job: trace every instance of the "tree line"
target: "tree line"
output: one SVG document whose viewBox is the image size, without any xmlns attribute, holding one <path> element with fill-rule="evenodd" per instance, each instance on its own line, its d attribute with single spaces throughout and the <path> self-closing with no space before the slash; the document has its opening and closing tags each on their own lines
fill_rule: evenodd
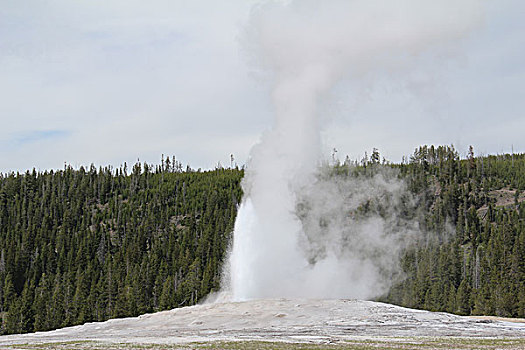
<svg viewBox="0 0 525 350">
<path fill-rule="evenodd" d="M 219 290 L 222 266 L 231 238 L 238 206 L 242 197 L 241 181 L 245 170 L 236 168 L 196 171 L 168 158 L 155 166 L 137 163 L 129 171 L 126 164 L 120 168 L 70 167 L 55 171 L 0 174 L 0 334 L 47 330 L 117 317 L 124 317 L 194 304 L 211 292 Z M 382 161 L 377 149 L 357 163 L 348 161 L 332 165 L 336 176 L 366 176 L 387 167 L 404 180 L 417 203 L 401 214 L 417 222 L 422 235 L 407 248 L 401 257 L 402 276 L 381 300 L 405 306 L 467 315 L 478 314 L 525 317 L 525 154 L 475 156 L 473 148 L 463 160 L 452 146 L 421 146 L 409 158 L 398 164 Z"/>
<path fill-rule="evenodd" d="M 464 315 L 492 315 L 512 317 L 525 317 L 525 154 L 507 154 L 476 157 L 472 146 L 463 160 L 453 146 L 421 146 L 399 164 L 392 164 L 381 158 L 377 149 L 359 161 L 351 161 L 347 158 L 344 163 L 335 162 L 332 172 L 335 176 L 352 177 L 383 175 L 396 176 L 403 180 L 407 186 L 411 200 L 403 201 L 395 214 L 400 222 L 416 222 L 419 233 L 405 249 L 400 258 L 402 270 L 387 294 L 382 296 L 379 300 L 408 307 L 436 311 L 443 311 Z M 358 210 L 361 216 L 385 215 L 384 205 L 389 205 L 384 198 L 373 198 Z"/>
<path fill-rule="evenodd" d="M 212 171 L 201 172 L 186 168 L 168 158 L 159 166 L 136 163 L 128 174 L 127 165 L 115 170 L 109 167 L 97 169 L 93 166 L 76 170 L 68 166 L 59 171 L 12 173 L 0 176 L 0 294 L 1 334 L 47 330 L 94 321 L 102 321 L 110 318 L 132 316 L 155 311 L 194 304 L 208 293 L 219 289 L 222 262 L 233 228 L 237 207 L 242 195 L 240 183 L 244 170 L 218 168 Z"/>
<path fill-rule="evenodd" d="M 466 159 L 461 159 L 453 147 L 430 147 L 424 146 L 417 149 L 407 163 L 392 166 L 399 168 L 401 176 L 406 179 L 412 192 L 416 194 L 423 211 L 419 219 L 419 225 L 425 237 L 406 251 L 402 259 L 405 278 L 391 289 L 385 300 L 405 306 L 436 311 L 445 311 L 462 315 L 493 315 L 511 317 L 525 317 L 525 154 L 511 154 L 476 157 L 471 146 Z"/>
</svg>

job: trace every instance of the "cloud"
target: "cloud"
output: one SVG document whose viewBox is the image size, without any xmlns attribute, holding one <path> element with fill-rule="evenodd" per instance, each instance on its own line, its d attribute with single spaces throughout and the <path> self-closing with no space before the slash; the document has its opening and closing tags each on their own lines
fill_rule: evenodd
<svg viewBox="0 0 525 350">
<path fill-rule="evenodd" d="M 253 79 L 253 67 L 247 61 L 239 39 L 255 1 L 234 0 L 226 2 L 204 1 L 77 1 L 57 0 L 45 1 L 3 1 L 0 13 L 0 140 L 10 140 L 13 135 L 28 134 L 35 130 L 69 130 L 71 137 L 49 139 L 39 149 L 32 149 L 32 143 L 18 146 L 16 152 L 0 149 L 0 171 L 19 170 L 30 168 L 62 168 L 64 161 L 74 164 L 110 164 L 117 166 L 125 161 L 134 162 L 137 158 L 157 163 L 161 153 L 177 155 L 196 167 L 212 167 L 220 160 L 227 164 L 231 152 L 244 162 L 252 145 L 271 123 L 273 112 L 268 94 L 270 84 L 265 78 Z M 371 118 L 370 125 L 388 125 L 389 118 L 406 117 L 407 123 L 400 123 L 382 140 L 387 149 L 397 149 L 388 156 L 395 159 L 408 152 L 416 142 L 463 143 L 475 142 L 487 152 L 498 152 L 492 145 L 510 143 L 506 137 L 486 131 L 474 140 L 450 127 L 435 128 L 436 120 L 458 125 L 466 131 L 475 119 L 480 127 L 501 117 L 510 124 L 524 117 L 518 112 L 525 110 L 522 83 L 525 79 L 524 25 L 520 16 L 525 10 L 523 1 L 504 0 L 497 3 L 486 1 L 485 29 L 463 43 L 466 57 L 437 75 L 426 94 L 408 98 L 401 92 L 392 91 L 364 98 L 357 107 L 351 86 L 341 86 L 338 107 L 330 107 L 335 129 L 347 129 L 349 133 L 338 137 L 328 135 L 341 152 L 360 154 L 377 145 L 374 131 L 353 128 L 351 121 Z M 425 108 L 417 104 L 442 104 L 441 116 L 427 115 Z M 513 136 L 514 148 L 525 151 L 522 140 Z M 429 135 L 399 140 L 398 134 Z M 439 103 L 442 95 L 451 96 L 445 103 Z M 373 117 L 365 115 L 367 110 L 377 110 Z M 357 134 L 362 142 L 348 142 Z M 514 132 L 508 128 L 502 134 Z"/>
<path fill-rule="evenodd" d="M 0 131 L 0 138 L 6 139 L 13 134 L 27 134 L 45 128 L 71 131 L 76 137 L 55 144 L 47 143 L 41 154 L 35 154 L 29 145 L 19 145 L 17 153 L 0 152 L 3 159 L 0 171 L 30 167 L 61 167 L 64 161 L 76 164 L 94 163 L 118 165 L 138 159 L 157 162 L 162 154 L 175 154 L 196 166 L 212 167 L 221 159 L 229 159 L 230 153 L 247 153 L 235 138 L 254 141 L 263 126 L 265 108 L 262 97 L 248 91 L 258 91 L 241 62 L 237 40 L 239 21 L 250 8 L 250 2 L 234 1 L 221 5 L 210 2 L 155 1 L 147 4 L 138 1 L 82 2 L 55 1 L 46 4 L 9 2 L 2 10 L 0 24 L 1 47 L 0 56 L 0 94 L 4 97 L 0 109 L 0 116 L 3 127 Z M 214 134 L 213 142 L 205 137 L 194 137 L 201 142 L 194 143 L 188 135 L 197 135 L 199 130 L 202 135 Z M 66 152 L 51 152 L 59 146 L 68 148 Z M 189 144 L 180 145 L 183 139 Z"/>
</svg>

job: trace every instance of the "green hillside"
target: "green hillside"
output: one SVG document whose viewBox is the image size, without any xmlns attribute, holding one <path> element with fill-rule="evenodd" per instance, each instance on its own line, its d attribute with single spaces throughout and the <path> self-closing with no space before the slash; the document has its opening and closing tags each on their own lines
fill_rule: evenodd
<svg viewBox="0 0 525 350">
<path fill-rule="evenodd" d="M 460 160 L 456 151 L 449 147 L 430 148 L 425 146 L 418 149 L 410 159 L 410 163 L 397 166 L 408 181 L 412 191 L 417 194 L 425 213 L 419 224 L 428 237 L 423 244 L 414 245 L 405 255 L 402 262 L 407 278 L 391 290 L 386 300 L 400 305 L 437 311 L 445 311 L 466 315 L 491 315 L 521 317 L 525 315 L 525 154 L 489 156 L 476 158 L 471 147 L 468 158 Z"/>
<path fill-rule="evenodd" d="M 129 175 L 125 169 L 95 168 L 74 170 L 70 167 L 56 172 L 10 174 L 0 177 L 0 310 L 3 316 L 1 333 L 15 333 L 49 329 L 118 317 L 133 316 L 154 311 L 193 304 L 211 291 L 219 288 L 221 265 L 233 228 L 237 207 L 242 195 L 240 183 L 244 171 L 233 169 L 220 169 L 206 172 L 184 171 L 168 162 L 154 168 L 146 164 L 136 164 Z"/>
<path fill-rule="evenodd" d="M 1 334 L 28 332 L 140 314 L 193 304 L 210 292 L 219 289 L 222 262 L 232 233 L 237 207 L 242 197 L 240 182 L 244 172 L 238 169 L 218 169 L 202 173 L 168 160 L 157 166 L 137 164 L 128 172 L 126 166 L 116 169 L 95 167 L 75 169 L 68 167 L 61 171 L 14 173 L 0 175 L 0 290 Z M 357 164 L 345 163 L 333 167 L 338 176 L 356 176 L 373 172 L 385 167 L 393 168 L 396 175 L 405 180 L 417 201 L 414 212 L 404 213 L 418 222 L 422 237 L 409 246 L 402 258 L 403 276 L 382 300 L 406 306 L 465 314 L 486 314 L 502 316 L 525 317 L 525 154 L 475 157 L 473 151 L 463 160 L 452 147 L 423 146 L 402 164 L 380 163 L 377 150 Z"/>
</svg>

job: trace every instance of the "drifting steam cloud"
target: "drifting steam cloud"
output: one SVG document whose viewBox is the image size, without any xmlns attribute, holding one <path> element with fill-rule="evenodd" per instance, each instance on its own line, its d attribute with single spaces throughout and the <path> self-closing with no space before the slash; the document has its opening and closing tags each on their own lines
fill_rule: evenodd
<svg viewBox="0 0 525 350">
<path fill-rule="evenodd" d="M 475 0 L 403 0 L 399 1 L 299 0 L 285 2 L 271 2 L 254 9 L 246 37 L 246 41 L 258 64 L 271 73 L 274 83 L 272 96 L 275 108 L 275 124 L 253 149 L 244 183 L 245 196 L 238 215 L 229 263 L 229 289 L 234 300 L 269 297 L 369 298 L 379 295 L 389 287 L 388 280 L 394 273 L 402 238 L 415 231 L 409 223 L 400 224 L 394 211 L 404 199 L 404 186 L 393 176 L 377 175 L 368 179 L 335 180 L 319 172 L 322 161 L 320 132 L 324 121 L 318 109 L 320 99 L 341 79 L 359 80 L 378 72 L 408 72 L 415 57 L 460 39 L 479 23 L 481 15 L 479 3 Z M 359 208 L 371 198 L 381 198 L 389 203 L 390 213 L 356 219 Z"/>
</svg>

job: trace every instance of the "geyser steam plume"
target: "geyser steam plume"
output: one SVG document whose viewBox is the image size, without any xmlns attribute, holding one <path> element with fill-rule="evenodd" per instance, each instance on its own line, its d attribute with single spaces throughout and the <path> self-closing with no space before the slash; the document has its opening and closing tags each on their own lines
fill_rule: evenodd
<svg viewBox="0 0 525 350">
<path fill-rule="evenodd" d="M 320 183 L 317 174 L 321 160 L 321 141 L 320 132 L 323 122 L 318 110 L 319 100 L 342 78 L 357 81 L 376 72 L 405 72 L 420 54 L 432 52 L 459 39 L 475 27 L 481 18 L 480 3 L 475 0 L 402 0 L 398 1 L 360 0 L 298 0 L 267 3 L 253 10 L 245 40 L 262 67 L 272 73 L 273 82 L 273 101 L 275 108 L 275 124 L 253 149 L 243 185 L 245 194 L 235 226 L 233 245 L 229 260 L 229 290 L 234 300 L 269 297 L 370 298 L 383 292 L 388 285 L 380 271 L 394 264 L 397 243 L 383 235 L 386 223 L 378 218 L 352 227 L 352 223 L 337 212 L 337 208 L 325 209 L 338 203 L 351 207 L 359 204 L 359 189 L 372 192 L 380 187 L 396 198 L 403 190 L 403 185 L 376 175 L 371 182 L 343 184 Z M 331 217 L 327 224 L 311 228 L 315 221 L 300 217 L 297 210 L 299 202 L 306 192 L 313 219 L 323 213 Z M 322 243 L 322 254 L 312 257 L 309 253 Z M 344 238 L 352 244 L 342 244 L 342 231 L 352 236 Z M 312 232 L 322 235 L 322 239 L 312 238 Z M 361 251 L 382 252 L 368 256 Z M 341 196 L 342 192 L 351 193 L 353 188 L 354 196 Z"/>
</svg>

